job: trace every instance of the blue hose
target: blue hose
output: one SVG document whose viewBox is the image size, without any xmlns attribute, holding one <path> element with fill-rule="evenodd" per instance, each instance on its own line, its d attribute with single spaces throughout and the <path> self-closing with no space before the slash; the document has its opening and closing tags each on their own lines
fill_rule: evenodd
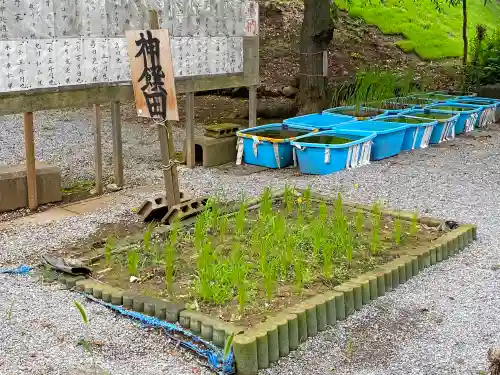
<svg viewBox="0 0 500 375">
<path fill-rule="evenodd" d="M 112 310 L 117 312 L 124 316 L 137 320 L 149 327 L 162 328 L 167 336 L 171 339 L 177 342 L 182 346 L 191 350 L 207 360 L 211 369 L 219 373 L 229 375 L 235 373 L 235 363 L 232 349 L 225 360 L 222 350 L 210 343 L 174 324 L 137 312 L 128 310 L 122 307 L 97 299 L 90 295 L 82 293 L 89 299 Z M 181 335 L 188 340 L 184 340 L 175 336 L 176 333 Z"/>
<path fill-rule="evenodd" d="M 29 273 L 30 270 L 31 272 L 32 267 L 24 265 L 19 266 L 19 267 L 11 269 L 0 269 L 0 274 L 16 274 L 25 275 Z"/>
</svg>

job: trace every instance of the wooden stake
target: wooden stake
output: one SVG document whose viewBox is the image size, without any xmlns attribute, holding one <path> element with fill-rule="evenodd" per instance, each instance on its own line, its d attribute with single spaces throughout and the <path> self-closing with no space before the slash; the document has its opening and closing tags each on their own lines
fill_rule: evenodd
<svg viewBox="0 0 500 375">
<path fill-rule="evenodd" d="M 24 132 L 25 150 L 26 162 L 27 180 L 28 200 L 29 210 L 35 210 L 38 208 L 37 189 L 36 173 L 35 154 L 34 135 L 33 122 L 33 112 L 24 112 Z"/>
<path fill-rule="evenodd" d="M 172 129 L 172 125 L 170 121 L 165 121 L 164 123 L 158 125 L 158 130 L 162 159 L 164 179 L 167 203 L 169 207 L 173 207 L 175 205 L 180 203 L 180 196 L 177 169 L 175 164 L 171 164 L 171 160 L 175 160 L 175 152 L 173 142 Z M 157 11 L 153 10 L 149 10 L 149 25 L 152 30 L 158 29 L 160 28 Z"/>
<path fill-rule="evenodd" d="M 94 131 L 94 152 L 95 176 L 96 190 L 97 194 L 103 194 L 103 184 L 102 179 L 103 175 L 102 170 L 102 156 L 101 127 L 102 117 L 101 108 L 100 104 L 95 104 L 94 107 L 93 119 Z"/>
<path fill-rule="evenodd" d="M 195 125 L 194 120 L 194 93 L 190 92 L 191 93 L 186 93 L 186 124 L 186 164 L 188 168 L 195 168 L 195 154 L 194 133 L 194 129 Z"/>
<path fill-rule="evenodd" d="M 123 168 L 122 141 L 121 123 L 120 104 L 119 100 L 111 103 L 112 127 L 113 151 L 113 162 L 114 170 L 115 182 L 118 187 L 123 187 L 124 183 Z"/>
<path fill-rule="evenodd" d="M 257 86 L 250 86 L 249 89 L 249 127 L 251 128 L 257 126 Z"/>
</svg>

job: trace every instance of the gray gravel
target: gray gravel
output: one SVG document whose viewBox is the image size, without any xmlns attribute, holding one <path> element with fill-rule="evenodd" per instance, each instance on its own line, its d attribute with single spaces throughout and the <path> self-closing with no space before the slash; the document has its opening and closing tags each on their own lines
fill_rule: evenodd
<svg viewBox="0 0 500 375">
<path fill-rule="evenodd" d="M 479 225 L 479 241 L 456 257 L 427 270 L 394 292 L 372 304 L 345 322 L 309 341 L 290 357 L 262 373 L 279 375 L 292 374 L 478 374 L 487 367 L 486 353 L 490 346 L 500 345 L 500 284 L 500 275 L 496 269 L 500 262 L 498 231 L 500 224 L 500 199 L 498 189 L 500 156 L 497 151 L 500 133 L 496 130 L 477 137 L 464 137 L 447 145 L 409 153 L 359 169 L 322 177 L 296 176 L 292 170 L 268 171 L 245 176 L 238 176 L 235 168 L 181 170 L 181 188 L 195 195 L 210 194 L 222 189 L 229 198 L 236 198 L 242 191 L 251 196 L 259 194 L 265 186 L 282 187 L 285 182 L 303 187 L 310 184 L 314 190 L 330 195 L 342 191 L 347 199 L 368 202 L 383 198 L 389 206 L 404 209 L 417 209 L 430 215 Z M 41 356 L 51 358 L 64 355 L 66 370 L 88 363 L 88 359 L 81 349 L 49 344 L 51 333 L 38 327 L 36 321 L 46 314 L 68 326 L 65 333 L 78 326 L 77 317 L 72 310 L 70 294 L 9 277 L 2 277 L 0 291 L 0 305 L 4 311 L 14 297 L 21 304 L 32 306 L 16 313 L 9 326 L 0 315 L 2 335 L 9 331 L 9 336 L 0 341 L 0 352 L 10 353 L 10 347 L 21 348 L 15 357 L 8 355 L 0 360 L 0 373 L 15 374 L 20 363 L 30 364 L 23 373 L 47 373 L 44 361 L 33 361 L 30 356 L 34 352 Z M 106 212 L 94 213 L 78 219 L 70 218 L 54 224 L 15 228 L 2 234 L 0 238 L 0 264 L 28 262 L 43 252 L 87 236 L 95 231 L 99 223 L 138 220 L 130 212 L 130 207 L 139 203 L 144 197 L 137 197 Z M 130 323 L 116 321 L 100 307 L 89 305 L 104 339 L 114 343 L 99 356 L 99 364 L 112 374 L 149 373 L 145 366 L 172 365 L 164 372 L 175 375 L 185 373 L 188 360 L 156 352 L 157 336 L 136 329 L 130 335 L 118 336 L 115 326 Z M 128 349 L 138 346 L 153 350 L 127 357 Z M 73 343 L 78 335 L 72 335 L 68 342 Z"/>
<path fill-rule="evenodd" d="M 0 359 L 0 373 L 12 375 L 19 374 L 59 375 L 82 374 L 95 375 L 114 374 L 129 375 L 133 374 L 156 375 L 162 373 L 169 374 L 173 367 L 179 375 L 205 374 L 209 372 L 196 364 L 189 353 L 180 351 L 161 333 L 140 328 L 130 320 L 119 317 L 95 304 L 84 300 L 75 294 L 62 290 L 56 285 L 42 285 L 34 280 L 22 277 L 0 276 L 0 351 L 2 355 Z M 89 320 L 88 329 L 83 323 L 74 305 L 76 299 L 85 306 Z M 78 343 L 83 339 L 93 343 L 93 357 L 97 368 L 94 372 L 92 356 Z"/>
</svg>

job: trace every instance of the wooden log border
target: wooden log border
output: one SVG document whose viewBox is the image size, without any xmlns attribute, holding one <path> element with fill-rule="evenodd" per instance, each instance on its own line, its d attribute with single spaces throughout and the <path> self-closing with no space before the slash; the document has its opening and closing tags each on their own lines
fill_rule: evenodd
<svg viewBox="0 0 500 375">
<path fill-rule="evenodd" d="M 105 301 L 154 316 L 179 325 L 222 349 L 229 336 L 234 335 L 233 347 L 238 375 L 256 375 L 258 371 L 268 367 L 298 348 L 299 344 L 352 315 L 366 305 L 396 288 L 418 274 L 422 270 L 455 255 L 477 239 L 477 226 L 463 223 L 455 229 L 446 232 L 432 243 L 404 252 L 397 258 L 372 270 L 335 287 L 331 291 L 317 295 L 268 317 L 265 322 L 247 329 L 196 311 L 191 311 L 182 305 L 170 303 L 158 298 L 147 297 L 120 290 L 111 286 L 80 277 L 60 275 L 58 279 L 69 289 L 73 289 L 90 294 Z M 431 227 L 440 227 L 444 221 L 429 217 L 418 217 L 418 223 Z M 365 205 L 347 202 L 343 205 L 370 212 L 372 207 Z M 403 220 L 410 221 L 413 216 L 411 212 L 398 211 L 397 215 Z M 313 199 L 333 202 L 332 198 L 313 193 Z M 249 201 L 249 210 L 258 207 L 259 199 Z M 156 228 L 161 235 L 168 232 L 169 226 Z M 273 194 L 273 199 L 277 200 L 283 197 L 283 191 Z M 382 210 L 383 215 L 394 216 L 396 211 Z M 231 215 L 238 211 L 232 208 L 226 212 Z M 191 224 L 194 219 L 190 219 L 184 225 Z"/>
</svg>

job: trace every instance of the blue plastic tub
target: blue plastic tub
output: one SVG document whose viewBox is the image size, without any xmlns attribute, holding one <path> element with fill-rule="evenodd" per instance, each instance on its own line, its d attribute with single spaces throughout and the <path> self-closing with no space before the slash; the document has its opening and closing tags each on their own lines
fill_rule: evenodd
<svg viewBox="0 0 500 375">
<path fill-rule="evenodd" d="M 400 153 L 408 124 L 385 122 L 374 119 L 375 120 L 353 122 L 341 125 L 340 125 L 334 130 L 341 130 L 339 131 L 350 130 L 363 131 L 369 133 L 376 133 L 376 137 L 373 140 L 371 160 L 379 160 L 394 156 Z"/>
<path fill-rule="evenodd" d="M 437 121 L 436 125 L 435 125 L 430 138 L 430 144 L 437 144 L 447 140 L 454 139 L 455 137 L 455 128 L 459 117 L 459 113 L 453 113 L 431 109 L 413 109 L 401 113 L 404 115 L 431 119 Z"/>
<path fill-rule="evenodd" d="M 452 100 L 454 100 L 458 98 L 458 96 L 441 93 L 435 92 L 429 92 L 431 93 L 427 93 L 417 94 L 416 97 L 430 100 L 434 102 L 446 102 Z"/>
<path fill-rule="evenodd" d="M 402 146 L 402 151 L 407 151 L 422 148 L 427 148 L 434 128 L 438 121 L 430 119 L 417 117 L 402 115 L 398 116 L 390 116 L 378 119 L 378 121 L 390 122 L 396 120 L 397 120 L 399 124 L 407 124 L 408 126 L 406 130 Z"/>
<path fill-rule="evenodd" d="M 284 124 L 291 125 L 297 125 L 304 126 L 321 130 L 327 130 L 331 129 L 340 124 L 352 121 L 356 121 L 356 119 L 350 116 L 336 115 L 309 114 L 307 115 L 299 116 L 292 118 L 287 119 L 283 121 Z"/>
<path fill-rule="evenodd" d="M 464 104 L 472 105 L 476 105 L 482 107 L 478 115 L 478 119 L 474 125 L 477 128 L 482 128 L 495 121 L 496 102 L 491 100 L 486 101 L 484 100 L 480 101 L 475 98 L 468 98 L 464 99 L 459 99 L 447 102 L 450 103 L 457 103 L 461 105 Z"/>
<path fill-rule="evenodd" d="M 376 117 L 382 115 L 386 115 L 388 111 L 380 109 L 364 106 L 359 106 L 360 114 L 364 112 L 371 112 L 375 111 L 377 113 L 372 116 L 365 116 L 355 116 L 348 113 L 352 112 L 356 112 L 356 106 L 345 106 L 341 107 L 331 108 L 323 111 L 322 114 L 325 115 L 345 116 L 353 118 L 357 120 L 365 120 Z"/>
<path fill-rule="evenodd" d="M 367 104 L 369 107 L 378 109 L 385 112 L 378 116 L 374 118 L 377 118 L 383 116 L 392 115 L 396 115 L 402 112 L 410 109 L 415 106 L 408 104 L 404 102 L 404 98 L 398 97 L 393 98 L 384 100 L 380 103 L 373 102 Z"/>
<path fill-rule="evenodd" d="M 494 122 L 496 122 L 500 121 L 500 99 L 482 97 L 472 96 L 462 96 L 458 99 L 467 99 L 472 101 L 476 103 L 477 102 L 485 102 L 490 103 L 495 105 L 494 114 L 489 113 L 490 119 L 492 118 Z M 488 124 L 484 124 L 485 127 Z"/>
<path fill-rule="evenodd" d="M 377 134 L 363 131 L 347 130 L 328 130 L 309 135 L 298 137 L 291 143 L 296 154 L 296 158 L 300 172 L 306 174 L 323 175 L 330 174 L 345 169 L 355 168 L 361 166 L 369 164 L 371 153 L 372 141 Z M 331 143 L 338 140 L 327 140 L 332 137 L 344 138 L 351 141 L 340 143 Z M 314 143 L 311 139 L 315 139 Z"/>
<path fill-rule="evenodd" d="M 459 117 L 455 126 L 455 134 L 458 135 L 463 133 L 467 133 L 473 130 L 476 123 L 479 117 L 479 113 L 482 111 L 482 107 L 474 105 L 460 104 L 452 102 L 447 103 L 438 103 L 430 105 L 425 107 L 427 109 L 433 109 L 438 110 L 442 112 L 447 112 L 453 114 L 459 113 Z"/>
<path fill-rule="evenodd" d="M 289 141 L 298 136 L 307 134 L 318 131 L 311 127 L 297 125 L 275 124 L 267 125 L 246 129 L 237 132 L 238 140 L 237 164 L 241 164 L 242 160 L 246 164 L 256 165 L 271 168 L 284 168 L 293 164 L 293 151 Z"/>
</svg>

